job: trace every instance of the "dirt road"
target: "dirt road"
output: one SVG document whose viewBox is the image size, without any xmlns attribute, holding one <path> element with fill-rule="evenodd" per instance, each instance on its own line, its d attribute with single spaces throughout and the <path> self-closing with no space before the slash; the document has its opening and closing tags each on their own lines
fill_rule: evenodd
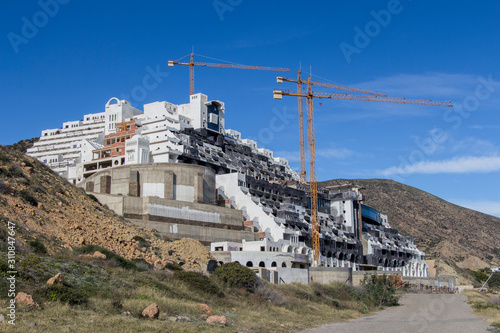
<svg viewBox="0 0 500 333">
<path fill-rule="evenodd" d="M 404 296 L 401 301 L 401 306 L 388 308 L 372 316 L 364 317 L 344 323 L 338 323 L 325 325 L 318 328 L 306 330 L 300 333 L 325 333 L 333 332 L 337 333 L 348 332 L 389 333 L 395 332 L 400 333 L 418 333 L 431 332 L 435 333 L 439 332 L 454 333 L 475 333 L 488 332 L 489 324 L 479 317 L 473 314 L 470 306 L 465 302 L 467 298 L 463 295 L 447 294 L 410 294 Z"/>
</svg>

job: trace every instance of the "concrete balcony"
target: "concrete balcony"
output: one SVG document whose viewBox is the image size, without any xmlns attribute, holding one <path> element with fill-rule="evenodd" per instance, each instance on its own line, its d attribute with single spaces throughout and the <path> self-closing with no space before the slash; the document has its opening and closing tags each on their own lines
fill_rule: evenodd
<svg viewBox="0 0 500 333">
<path fill-rule="evenodd" d="M 305 254 L 294 254 L 294 257 L 293 262 L 295 262 L 307 264 L 309 263 L 309 256 Z"/>
</svg>

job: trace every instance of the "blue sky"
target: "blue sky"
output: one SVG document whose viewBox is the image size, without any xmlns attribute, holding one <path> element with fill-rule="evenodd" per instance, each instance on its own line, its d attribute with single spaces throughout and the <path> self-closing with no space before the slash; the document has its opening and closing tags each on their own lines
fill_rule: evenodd
<svg viewBox="0 0 500 333">
<path fill-rule="evenodd" d="M 187 102 L 189 91 L 188 68 L 184 66 L 167 67 L 167 61 L 180 58 L 195 49 L 195 53 L 242 64 L 287 67 L 293 71 L 284 75 L 293 78 L 300 65 L 304 73 L 312 71 L 313 79 L 384 92 L 393 97 L 415 98 L 452 101 L 456 108 L 335 100 L 314 100 L 318 172 L 319 181 L 337 178 L 391 178 L 427 191 L 446 200 L 500 217 L 500 194 L 498 190 L 500 166 L 500 74 L 499 67 L 500 3 L 492 1 L 307 1 L 259 1 L 237 0 L 193 1 L 110 1 L 43 0 L 39 1 L 5 1 L 1 3 L 0 39 L 0 100 L 4 127 L 0 134 L 0 144 L 9 144 L 40 135 L 41 130 L 58 127 L 65 121 L 81 119 L 84 114 L 103 111 L 105 103 L 112 97 L 125 98 L 141 109 L 144 103 L 165 100 L 178 104 Z M 273 101 L 272 89 L 295 89 L 294 84 L 276 84 L 277 72 L 208 68 L 195 68 L 196 91 L 226 103 L 226 127 L 241 131 L 243 135 L 289 159 L 293 168 L 299 169 L 297 101 L 293 96 Z M 149 75 L 157 78 L 145 86 L 144 79 Z M 198 56 L 197 61 L 213 61 Z M 316 87 L 316 91 L 335 92 Z"/>
</svg>

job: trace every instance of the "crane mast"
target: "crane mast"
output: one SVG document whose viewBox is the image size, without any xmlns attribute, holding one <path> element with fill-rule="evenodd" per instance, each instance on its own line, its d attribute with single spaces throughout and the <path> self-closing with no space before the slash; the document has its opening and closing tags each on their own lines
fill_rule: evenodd
<svg viewBox="0 0 500 333">
<path fill-rule="evenodd" d="M 416 99 L 396 98 L 390 97 L 383 93 L 360 89 L 341 85 L 318 82 L 314 82 L 310 78 L 306 81 L 307 89 L 305 95 L 302 91 L 302 83 L 305 83 L 301 80 L 300 71 L 297 80 L 278 77 L 276 82 L 281 83 L 285 81 L 297 83 L 297 92 L 292 92 L 280 90 L 273 90 L 273 98 L 282 100 L 282 96 L 295 96 L 299 98 L 299 121 L 304 122 L 301 119 L 301 104 L 302 98 L 306 97 L 309 159 L 310 186 L 311 208 L 312 242 L 313 252 L 313 266 L 317 267 L 321 264 L 320 259 L 319 224 L 318 213 L 318 200 L 315 147 L 315 137 L 313 103 L 313 98 L 320 98 L 367 101 L 406 104 L 428 105 L 435 106 L 452 107 L 451 102 L 436 101 Z M 366 95 L 323 93 L 313 92 L 311 87 L 312 85 L 336 89 L 351 91 L 368 94 Z M 301 146 L 301 182 L 303 173 L 305 179 L 305 153 L 302 155 L 302 148 L 304 145 L 303 127 L 299 126 Z M 361 229 L 358 234 L 361 236 Z"/>
<path fill-rule="evenodd" d="M 298 107 L 299 129 L 300 153 L 300 161 L 301 165 L 300 178 L 300 184 L 307 184 L 306 172 L 305 161 L 305 150 L 304 127 L 303 103 L 303 97 L 298 96 Z M 297 92 L 302 95 L 302 89 L 301 70 L 298 70 L 297 88 Z"/>
<path fill-rule="evenodd" d="M 307 112 L 308 136 L 310 183 L 311 211 L 312 236 L 313 258 L 313 266 L 317 268 L 320 264 L 320 254 L 319 231 L 318 206 L 317 179 L 316 168 L 314 123 L 313 100 L 313 96 L 310 77 L 307 81 L 307 92 L 306 96 Z"/>
</svg>

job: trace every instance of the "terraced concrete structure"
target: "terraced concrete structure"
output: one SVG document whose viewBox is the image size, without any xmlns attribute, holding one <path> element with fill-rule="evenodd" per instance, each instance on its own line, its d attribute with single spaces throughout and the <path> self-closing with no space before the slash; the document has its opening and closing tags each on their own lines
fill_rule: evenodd
<svg viewBox="0 0 500 333">
<path fill-rule="evenodd" d="M 161 164 L 180 167 L 180 172 L 191 173 L 194 169 L 182 168 L 184 164 L 194 165 L 213 177 L 203 177 L 207 187 L 213 189 L 212 193 L 197 192 L 195 203 L 208 207 L 203 211 L 208 212 L 217 205 L 241 212 L 241 231 L 253 233 L 253 237 L 243 236 L 224 240 L 213 236 L 211 248 L 221 262 L 237 261 L 244 265 L 271 269 L 284 268 L 307 268 L 312 261 L 309 186 L 300 184 L 298 173 L 290 168 L 287 160 L 274 156 L 272 151 L 258 147 L 256 142 L 242 138 L 239 132 L 224 128 L 225 106 L 221 101 L 209 101 L 204 94 L 191 95 L 189 104 L 177 105 L 166 102 L 158 102 L 146 104 L 143 112 L 131 111 L 128 102 L 117 100 L 117 104 L 110 104 L 113 99 L 106 105 L 104 133 L 101 141 L 85 139 L 97 147 L 97 159 L 89 160 L 82 150 L 78 166 L 81 172 L 76 172 L 80 185 L 90 191 L 116 196 L 137 197 L 122 200 L 122 214 L 141 197 L 142 203 L 152 204 L 148 197 L 157 197 L 162 200 L 162 206 L 174 205 L 172 201 L 189 202 L 184 195 L 176 197 L 166 194 L 168 189 L 174 190 L 176 185 L 172 178 L 166 177 L 150 182 L 140 190 L 123 185 L 120 193 L 103 192 L 108 190 L 101 184 L 109 181 L 110 192 L 115 183 L 119 181 L 110 170 L 140 164 L 146 178 L 147 169 L 155 169 Z M 351 183 L 340 186 L 318 189 L 318 198 L 320 230 L 321 264 L 327 267 L 347 267 L 358 270 L 400 271 L 404 276 L 423 277 L 427 276 L 424 253 L 418 250 L 411 238 L 400 235 L 397 230 L 391 228 L 385 216 L 362 204 L 362 190 Z M 123 151 L 113 151 L 114 160 L 120 163 L 107 163 L 101 152 L 107 149 L 107 139 L 121 136 L 124 140 L 120 147 Z M 120 127 L 134 122 L 135 133 L 120 136 Z M 202 215 L 190 214 L 184 225 L 196 226 Z M 142 217 L 147 212 L 143 210 L 141 217 L 128 217 L 153 228 L 152 221 Z M 200 236 L 191 228 L 193 238 Z M 133 178 L 129 172 L 124 179 Z M 187 209 L 196 209 L 186 204 Z"/>
</svg>

